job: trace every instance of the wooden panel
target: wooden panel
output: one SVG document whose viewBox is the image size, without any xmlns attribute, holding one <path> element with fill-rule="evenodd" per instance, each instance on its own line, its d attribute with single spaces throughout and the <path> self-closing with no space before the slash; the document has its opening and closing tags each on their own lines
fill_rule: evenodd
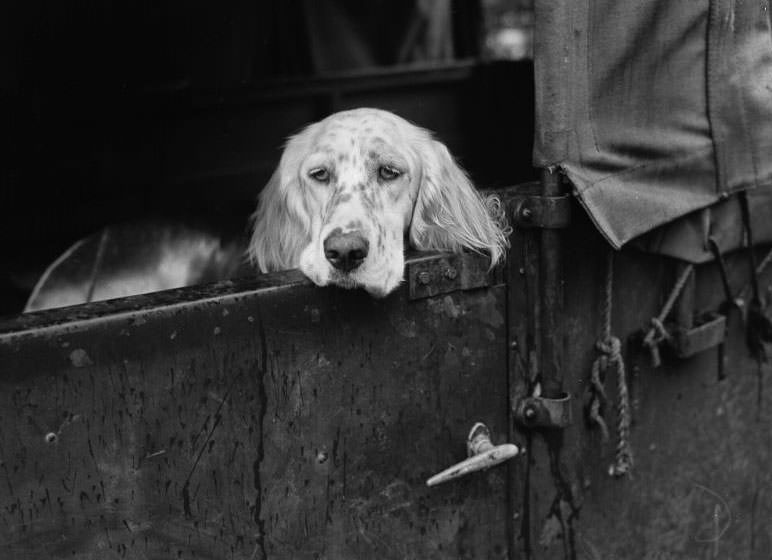
<svg viewBox="0 0 772 560">
<path fill-rule="evenodd" d="M 683 360 L 663 352 L 663 367 L 654 370 L 640 344 L 639 334 L 657 315 L 676 278 L 678 261 L 627 249 L 615 255 L 611 333 L 622 340 L 632 406 L 632 444 L 635 462 L 631 478 L 612 478 L 608 473 L 617 442 L 617 378 L 611 371 L 604 382 L 609 400 L 604 410 L 612 440 L 605 442 L 587 420 L 591 366 L 598 354 L 594 345 L 602 335 L 607 245 L 581 212 L 574 212 L 574 222 L 564 235 L 566 355 L 564 372 L 565 388 L 573 397 L 574 424 L 560 434 L 546 432 L 520 432 L 529 452 L 529 462 L 515 462 L 513 556 L 536 560 L 628 558 L 653 559 L 735 558 L 768 559 L 772 544 L 768 521 L 772 515 L 772 498 L 767 490 L 772 482 L 770 420 L 772 393 L 767 380 L 769 365 L 759 370 L 745 347 L 743 324 L 732 322 L 727 343 L 727 379 L 718 380 L 716 349 Z M 532 263 L 535 248 L 527 233 L 517 236 L 510 258 L 512 291 L 510 313 L 530 319 L 511 323 L 511 336 L 519 342 L 515 358 L 520 359 L 534 349 L 533 336 L 538 330 L 538 315 L 530 316 L 539 275 Z M 715 264 L 698 266 L 694 312 L 716 310 L 724 297 Z M 743 254 L 729 256 L 730 282 L 737 292 L 748 283 L 748 264 Z M 514 370 L 512 386 L 524 382 L 525 370 Z M 772 268 L 762 278 L 762 287 L 772 283 Z"/>
<path fill-rule="evenodd" d="M 177 291 L 30 316 L 21 322 L 0 324 L 0 454 L 0 556 L 19 558 L 494 558 L 506 556 L 506 469 L 498 468 L 431 491 L 423 484 L 429 475 L 465 457 L 465 433 L 476 420 L 487 422 L 497 443 L 507 437 L 507 402 L 504 347 L 503 285 L 409 302 L 404 291 L 378 301 L 363 293 L 313 287 L 294 272 L 278 278 Z"/>
</svg>

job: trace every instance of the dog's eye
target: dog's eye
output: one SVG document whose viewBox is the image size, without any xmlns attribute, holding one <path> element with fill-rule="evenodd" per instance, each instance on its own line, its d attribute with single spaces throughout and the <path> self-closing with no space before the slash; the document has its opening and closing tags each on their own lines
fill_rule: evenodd
<svg viewBox="0 0 772 560">
<path fill-rule="evenodd" d="M 329 182 L 330 178 L 330 173 L 328 169 L 321 167 L 323 168 L 316 168 L 309 171 L 308 175 L 316 181 L 321 183 L 325 183 Z"/>
<path fill-rule="evenodd" d="M 392 181 L 396 179 L 403 174 L 401 171 L 393 167 L 389 166 L 380 166 L 378 172 L 380 180 L 388 181 Z"/>
</svg>

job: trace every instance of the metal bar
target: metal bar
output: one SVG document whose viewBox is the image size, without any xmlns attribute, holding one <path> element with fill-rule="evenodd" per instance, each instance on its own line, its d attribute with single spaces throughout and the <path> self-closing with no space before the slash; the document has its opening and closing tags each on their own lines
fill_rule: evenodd
<svg viewBox="0 0 772 560">
<path fill-rule="evenodd" d="M 563 396 L 563 380 L 562 376 L 563 356 L 563 341 L 562 316 L 564 298 L 563 289 L 561 234 L 559 230 L 541 229 L 540 266 L 541 294 L 541 323 L 540 327 L 542 395 L 547 398 L 558 399 Z M 556 170 L 544 169 L 541 176 L 541 192 L 544 197 L 561 195 L 563 190 L 560 174 Z"/>
<path fill-rule="evenodd" d="M 538 286 L 538 229 L 518 229 L 516 225 L 506 260 L 507 326 L 508 352 L 507 357 L 509 405 L 509 441 L 517 441 L 524 435 L 517 427 L 514 413 L 520 400 L 529 393 L 531 373 L 538 369 Z M 510 462 L 507 467 L 508 471 L 507 497 L 509 514 L 507 516 L 508 558 L 519 558 L 521 549 L 529 550 L 531 533 L 527 487 L 529 460 Z M 537 181 L 515 186 L 497 193 L 506 204 L 510 218 L 515 223 L 514 214 L 517 208 L 516 197 L 538 195 L 541 186 Z"/>
<path fill-rule="evenodd" d="M 44 332 L 52 336 L 88 329 L 93 325 L 125 320 L 137 316 L 169 315 L 190 309 L 215 303 L 226 303 L 232 300 L 248 299 L 259 293 L 265 293 L 301 285 L 311 287 L 312 283 L 299 270 L 289 270 L 266 274 L 259 274 L 219 282 L 144 294 L 68 307 L 47 310 L 0 318 L 0 364 L 3 349 L 17 339 L 30 336 L 35 337 Z M 502 270 L 488 271 L 486 258 L 473 254 L 454 254 L 438 252 L 410 252 L 406 255 L 405 271 L 416 274 L 422 270 L 439 270 L 443 277 L 438 279 L 439 287 L 424 290 L 436 289 L 436 293 L 445 293 L 457 283 L 459 289 L 469 289 L 502 283 Z"/>
<path fill-rule="evenodd" d="M 299 285 L 312 286 L 311 282 L 297 270 L 289 270 L 208 284 L 162 291 L 122 298 L 36 312 L 0 318 L 0 347 L 21 337 L 38 336 L 44 332 L 56 335 L 90 328 L 92 324 L 103 323 L 143 314 L 168 314 L 212 303 L 220 303 L 249 296 L 254 293 L 273 291 Z"/>
</svg>

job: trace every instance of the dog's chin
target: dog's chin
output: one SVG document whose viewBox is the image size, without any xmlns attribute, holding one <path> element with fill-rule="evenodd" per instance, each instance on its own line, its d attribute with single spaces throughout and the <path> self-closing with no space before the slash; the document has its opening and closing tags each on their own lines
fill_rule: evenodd
<svg viewBox="0 0 772 560">
<path fill-rule="evenodd" d="M 374 285 L 358 279 L 356 273 L 345 273 L 337 271 L 333 271 L 330 275 L 328 283 L 344 289 L 362 289 L 375 298 L 384 298 L 392 292 L 400 285 L 398 281 L 394 286 L 378 285 Z"/>
<path fill-rule="evenodd" d="M 336 271 L 332 271 L 329 278 L 328 284 L 337 286 L 338 287 L 346 289 L 354 289 L 362 287 L 361 283 L 356 280 L 353 275 Z"/>
<path fill-rule="evenodd" d="M 404 271 L 404 258 L 396 258 L 386 264 L 366 262 L 360 267 L 348 272 L 341 271 L 333 267 L 328 263 L 313 258 L 313 254 L 309 253 L 300 257 L 299 270 L 315 284 L 320 287 L 333 285 L 345 289 L 363 289 L 376 299 L 385 297 L 397 289 L 402 282 Z"/>
</svg>

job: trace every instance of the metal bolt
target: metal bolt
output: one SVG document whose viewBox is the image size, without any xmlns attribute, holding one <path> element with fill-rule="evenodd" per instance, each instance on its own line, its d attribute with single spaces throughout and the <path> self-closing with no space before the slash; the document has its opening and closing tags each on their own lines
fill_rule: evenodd
<svg viewBox="0 0 772 560">
<path fill-rule="evenodd" d="M 54 443 L 57 439 L 57 434 L 53 433 L 54 432 L 50 432 L 45 435 L 45 439 L 46 443 Z"/>
<path fill-rule="evenodd" d="M 530 221 L 533 217 L 533 212 L 529 207 L 525 206 L 524 206 L 520 208 L 519 213 L 519 218 L 524 221 Z"/>
<path fill-rule="evenodd" d="M 525 407 L 524 411 L 524 415 L 525 419 L 531 421 L 535 419 L 537 415 L 537 411 L 536 410 L 532 405 L 529 405 Z"/>
<path fill-rule="evenodd" d="M 431 276 L 428 272 L 424 271 L 425 272 L 420 272 L 417 277 L 419 283 L 424 285 L 428 285 L 431 281 Z"/>
<path fill-rule="evenodd" d="M 453 267 L 448 267 L 444 272 L 445 279 L 446 278 L 450 280 L 454 280 L 458 276 L 458 271 Z"/>
</svg>

